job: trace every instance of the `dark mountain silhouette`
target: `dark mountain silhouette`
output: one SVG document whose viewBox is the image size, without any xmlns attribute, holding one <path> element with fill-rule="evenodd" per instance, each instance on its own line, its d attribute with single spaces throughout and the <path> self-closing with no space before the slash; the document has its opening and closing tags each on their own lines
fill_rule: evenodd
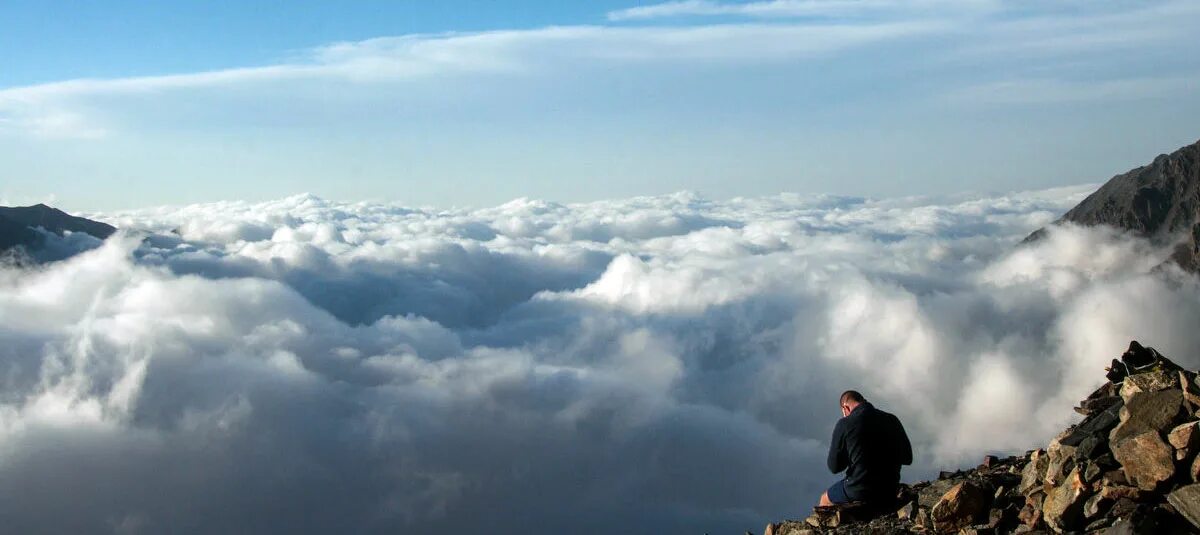
<svg viewBox="0 0 1200 535">
<path fill-rule="evenodd" d="M 37 248 L 41 243 L 44 236 L 33 229 L 39 228 L 61 236 L 68 232 L 82 232 L 103 240 L 115 233 L 116 228 L 108 224 L 70 215 L 60 210 L 41 204 L 23 207 L 0 207 L 0 252 L 14 247 Z"/>
<path fill-rule="evenodd" d="M 1160 155 L 1149 164 L 1114 177 L 1078 205 L 1066 213 L 1056 224 L 1067 222 L 1088 226 L 1106 225 L 1130 231 L 1161 244 L 1178 243 L 1171 259 L 1188 271 L 1200 273 L 1200 141 L 1168 154 Z M 1045 233 L 1043 228 L 1028 237 L 1026 242 L 1036 240 Z"/>
<path fill-rule="evenodd" d="M 37 243 L 38 239 L 40 238 L 39 234 L 29 228 L 28 226 L 0 215 L 0 251 L 6 250 L 16 246 L 31 246 Z"/>
<path fill-rule="evenodd" d="M 80 217 L 72 216 L 60 210 L 41 204 L 24 207 L 0 207 L 0 216 L 22 224 L 28 227 L 39 227 L 59 235 L 63 235 L 65 231 L 76 232 L 84 232 L 100 239 L 106 239 L 115 232 L 116 228 L 110 225 Z"/>
</svg>

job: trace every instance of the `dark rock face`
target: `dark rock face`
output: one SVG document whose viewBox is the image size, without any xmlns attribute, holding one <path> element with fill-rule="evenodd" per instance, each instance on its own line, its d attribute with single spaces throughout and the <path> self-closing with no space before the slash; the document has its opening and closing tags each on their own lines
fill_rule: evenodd
<svg viewBox="0 0 1200 535">
<path fill-rule="evenodd" d="M 70 215 L 57 209 L 41 204 L 23 207 L 0 207 L 0 251 L 5 251 L 15 247 L 36 248 L 42 243 L 43 235 L 33 229 L 38 228 L 61 236 L 68 232 L 79 232 L 88 234 L 102 240 L 107 238 L 116 232 L 116 228 L 104 223 Z"/>
<path fill-rule="evenodd" d="M 1150 164 L 1114 177 L 1062 217 L 1057 223 L 1073 223 L 1086 226 L 1105 225 L 1130 231 L 1162 244 L 1179 243 L 1171 259 L 1189 272 L 1200 272 L 1200 142 L 1184 147 L 1169 155 L 1160 155 Z M 1038 239 L 1044 232 L 1040 230 L 1027 237 L 1026 242 Z"/>
<path fill-rule="evenodd" d="M 60 210 L 41 204 L 23 207 L 0 207 L 0 216 L 30 228 L 39 227 L 61 236 L 65 231 L 86 233 L 103 240 L 107 238 L 116 232 L 116 228 L 104 223 L 70 215 Z"/>
<path fill-rule="evenodd" d="M 1156 351 L 1135 343 L 1108 371 L 1109 380 L 1076 409 L 1086 418 L 1065 430 L 1044 448 L 1007 458 L 989 456 L 975 469 L 943 473 L 939 480 L 902 486 L 894 507 L 868 514 L 861 514 L 870 504 L 818 508 L 805 520 L 770 524 L 765 532 L 770 535 L 950 533 L 973 534 L 1041 533 L 1148 534 L 1200 533 L 1200 402 L 1200 396 L 1193 393 L 1198 374 L 1182 369 Z"/>
<path fill-rule="evenodd" d="M 23 246 L 27 247 L 35 245 L 38 241 L 39 235 L 28 226 L 12 220 L 0 215 L 0 251 L 9 249 L 18 246 Z"/>
</svg>

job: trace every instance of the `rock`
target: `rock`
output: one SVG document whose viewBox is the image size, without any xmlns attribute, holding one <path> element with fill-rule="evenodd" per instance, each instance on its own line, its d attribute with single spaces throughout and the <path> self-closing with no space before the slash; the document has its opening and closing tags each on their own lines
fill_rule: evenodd
<svg viewBox="0 0 1200 535">
<path fill-rule="evenodd" d="M 1082 441 L 1077 448 L 1075 454 L 1077 460 L 1095 459 L 1109 451 L 1107 434 L 1103 435 L 1098 434 L 1089 436 Z"/>
<path fill-rule="evenodd" d="M 991 455 L 986 455 L 983 460 L 980 466 L 982 468 L 990 468 L 996 465 L 999 461 L 998 457 Z"/>
<path fill-rule="evenodd" d="M 1121 518 L 1126 517 L 1133 513 L 1137 507 L 1137 503 L 1128 498 L 1121 498 L 1116 500 L 1108 512 L 1108 516 Z"/>
<path fill-rule="evenodd" d="M 1125 438 L 1113 446 L 1114 457 L 1121 463 L 1127 478 L 1139 488 L 1145 490 L 1154 490 L 1161 483 L 1171 478 L 1174 473 L 1174 457 L 1172 449 L 1160 439 L 1157 431 L 1147 430 L 1136 435 Z"/>
<path fill-rule="evenodd" d="M 1139 502 L 1145 500 L 1147 493 L 1138 488 L 1122 485 L 1107 485 L 1100 488 L 1097 494 L 1113 501 L 1121 499 L 1128 499 L 1132 501 Z"/>
<path fill-rule="evenodd" d="M 1196 445 L 1200 443 L 1200 432 L 1198 432 L 1200 422 L 1189 422 L 1178 426 L 1171 430 L 1167 435 L 1168 441 L 1175 449 L 1175 454 L 1176 460 L 1182 461 L 1189 457 L 1195 449 Z"/>
<path fill-rule="evenodd" d="M 1200 393 L 1195 382 L 1196 376 L 1190 372 L 1181 370 L 1177 372 L 1179 376 L 1180 385 L 1185 401 L 1190 404 L 1193 411 L 1200 408 Z"/>
<path fill-rule="evenodd" d="M 1085 416 L 1089 416 L 1096 413 L 1103 411 L 1109 408 L 1113 405 L 1123 401 L 1118 395 L 1109 395 L 1107 396 L 1089 398 L 1081 402 L 1079 407 L 1075 407 L 1075 411 Z M 1111 386 L 1111 383 L 1106 383 L 1106 386 Z"/>
<path fill-rule="evenodd" d="M 1103 515 L 1112 504 L 1112 500 L 1107 498 L 1101 494 L 1095 494 L 1085 502 L 1083 510 L 1083 515 L 1086 520 L 1090 522 Z"/>
<path fill-rule="evenodd" d="M 1102 532 L 1102 535 L 1139 535 L 1139 532 L 1135 528 L 1131 520 L 1127 518 L 1120 518 L 1112 524 L 1109 528 Z"/>
<path fill-rule="evenodd" d="M 1071 466 L 1074 462 L 1075 447 L 1064 445 L 1058 439 L 1051 441 L 1047 449 L 1048 462 L 1046 472 L 1043 479 L 1045 483 L 1056 486 L 1061 482 L 1066 473 L 1070 470 Z"/>
<path fill-rule="evenodd" d="M 1033 529 L 1043 524 L 1043 508 L 1045 497 L 1045 493 L 1039 490 L 1025 497 L 1023 506 L 1018 513 L 1017 517 L 1019 524 L 1027 529 Z"/>
<path fill-rule="evenodd" d="M 804 523 L 792 521 L 788 521 L 777 524 L 769 524 L 763 535 L 815 535 L 820 533 Z"/>
<path fill-rule="evenodd" d="M 1200 484 L 1193 484 L 1178 488 L 1167 495 L 1167 500 L 1179 515 L 1186 519 L 1196 528 L 1200 529 Z"/>
<path fill-rule="evenodd" d="M 1111 432 L 1109 436 L 1110 448 L 1126 437 L 1148 430 L 1152 430 L 1159 433 L 1167 431 L 1179 413 L 1182 405 L 1182 392 L 1176 388 L 1162 391 L 1136 393 L 1124 405 L 1120 411 L 1120 422 Z"/>
<path fill-rule="evenodd" d="M 907 519 L 912 518 L 915 512 L 916 505 L 915 502 L 910 501 L 899 509 L 897 510 L 896 514 L 899 519 Z"/>
<path fill-rule="evenodd" d="M 1159 369 L 1128 376 L 1122 384 L 1120 390 L 1120 396 L 1127 404 L 1134 395 L 1139 393 L 1156 392 L 1171 389 L 1176 389 L 1180 387 L 1178 373 Z"/>
<path fill-rule="evenodd" d="M 971 481 L 964 481 L 951 488 L 938 502 L 932 509 L 932 518 L 935 529 L 940 532 L 957 530 L 977 523 L 987 509 L 989 493 L 979 485 Z"/>
<path fill-rule="evenodd" d="M 1188 474 L 1191 478 L 1193 482 L 1200 482 L 1200 456 L 1199 455 L 1191 464 L 1189 469 Z"/>
<path fill-rule="evenodd" d="M 932 509 L 938 502 L 956 483 L 951 480 L 938 480 L 931 483 L 918 491 L 918 505 L 927 509 Z"/>
<path fill-rule="evenodd" d="M 1027 494 L 1032 490 L 1040 488 L 1046 472 L 1048 464 L 1048 457 L 1045 451 L 1039 449 L 1031 453 L 1029 462 L 1026 465 L 1022 473 L 1022 478 L 1017 490 L 1022 494 Z"/>
<path fill-rule="evenodd" d="M 1090 436 L 1107 436 L 1111 429 L 1121 421 L 1120 415 L 1125 403 L 1119 397 L 1118 400 L 1102 411 L 1092 414 L 1077 426 L 1060 435 L 1056 440 L 1059 444 L 1069 446 L 1077 446 Z"/>
<path fill-rule="evenodd" d="M 1090 493 L 1089 487 L 1082 481 L 1077 467 L 1057 486 L 1048 492 L 1043 507 L 1043 516 L 1046 523 L 1050 528 L 1059 533 L 1079 527 L 1083 518 L 1083 510 Z"/>
<path fill-rule="evenodd" d="M 1083 479 L 1085 482 L 1090 484 L 1100 480 L 1103 475 L 1103 469 L 1097 464 L 1087 464 L 1082 474 Z"/>
</svg>

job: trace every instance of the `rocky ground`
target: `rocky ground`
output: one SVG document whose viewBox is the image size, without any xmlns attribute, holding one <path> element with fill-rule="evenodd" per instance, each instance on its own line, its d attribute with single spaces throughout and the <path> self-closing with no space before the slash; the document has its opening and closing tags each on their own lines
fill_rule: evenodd
<svg viewBox="0 0 1200 535">
<path fill-rule="evenodd" d="M 896 506 L 870 512 L 860 505 L 834 508 L 817 508 L 808 519 L 768 525 L 766 535 L 950 533 L 981 535 L 1015 533 L 1155 534 L 1200 533 L 1200 397 L 1200 386 L 1195 372 L 1184 370 L 1157 352 L 1134 342 L 1120 360 L 1114 360 L 1107 374 L 1109 381 L 1075 408 L 1085 419 L 1064 431 L 1043 448 L 1008 458 L 987 457 L 976 469 L 941 474 L 937 480 L 902 487 Z"/>
</svg>

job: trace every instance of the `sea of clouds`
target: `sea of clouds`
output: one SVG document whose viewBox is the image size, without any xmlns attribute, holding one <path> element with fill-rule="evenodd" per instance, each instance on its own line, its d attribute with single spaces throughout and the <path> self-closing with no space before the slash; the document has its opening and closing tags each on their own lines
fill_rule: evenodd
<svg viewBox="0 0 1200 535">
<path fill-rule="evenodd" d="M 574 205 L 522 199 L 487 209 L 418 209 L 395 204 L 334 202 L 304 195 L 259 204 L 232 202 L 88 215 L 124 229 L 102 244 L 77 238 L 53 245 L 92 248 L 63 262 L 0 269 L 0 517 L 13 533 L 438 533 L 739 533 L 778 519 L 800 517 L 832 480 L 824 462 L 840 391 L 853 387 L 901 418 L 914 442 L 918 461 L 904 472 L 908 481 L 977 462 L 984 453 L 1018 453 L 1044 443 L 1074 417 L 1069 407 L 1102 381 L 1103 366 L 1136 338 L 1190 367 L 1200 366 L 1200 285 L 1170 268 L 1156 270 L 1168 252 L 1105 229 L 1055 228 L 1035 244 L 1017 247 L 1023 236 L 1055 219 L 1094 189 L 1090 186 L 1013 194 L 881 200 L 791 195 L 714 202 L 689 193 Z"/>
</svg>

